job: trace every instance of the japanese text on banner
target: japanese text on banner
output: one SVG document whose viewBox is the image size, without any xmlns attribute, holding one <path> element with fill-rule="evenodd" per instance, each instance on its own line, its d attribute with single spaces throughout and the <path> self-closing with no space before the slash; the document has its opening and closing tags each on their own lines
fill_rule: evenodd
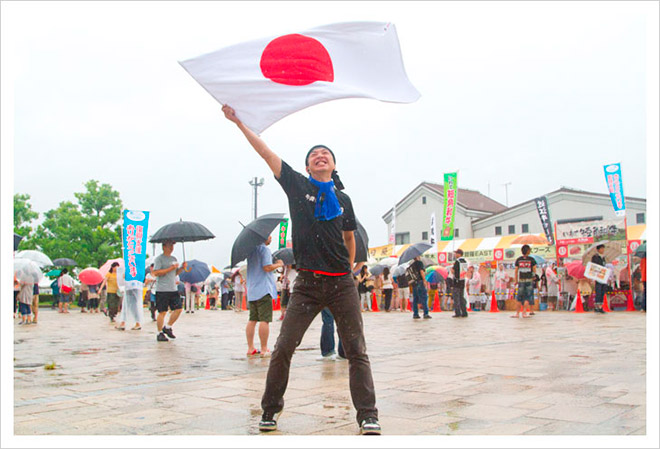
<svg viewBox="0 0 660 449">
<path fill-rule="evenodd" d="M 136 283 L 143 283 L 145 276 L 146 248 L 146 237 L 148 230 L 149 211 L 139 211 L 123 210 L 123 230 L 122 234 L 123 246 L 123 255 L 125 267 L 125 279 L 128 287 Z"/>
<path fill-rule="evenodd" d="M 454 227 L 455 209 L 457 202 L 457 173 L 448 173 L 444 175 L 444 201 L 443 216 L 441 236 L 441 240 L 445 241 L 448 240 L 453 240 L 454 234 Z"/>
</svg>

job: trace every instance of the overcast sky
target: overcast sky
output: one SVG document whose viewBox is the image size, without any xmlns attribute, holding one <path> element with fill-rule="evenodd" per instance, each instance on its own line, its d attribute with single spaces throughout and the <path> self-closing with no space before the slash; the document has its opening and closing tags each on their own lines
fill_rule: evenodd
<svg viewBox="0 0 660 449">
<path fill-rule="evenodd" d="M 13 81 L 14 192 L 30 194 L 33 209 L 42 214 L 83 190 L 86 181 L 94 178 L 119 190 L 125 208 L 151 211 L 150 235 L 163 225 L 181 218 L 205 224 L 217 237 L 213 240 L 185 245 L 187 256 L 220 266 L 228 265 L 232 242 L 251 217 L 251 177 L 266 178 L 259 194 L 259 213 L 288 212 L 286 197 L 266 166 L 232 123 L 224 119 L 220 106 L 177 62 L 242 41 L 297 32 L 323 24 L 351 21 L 388 21 L 396 24 L 408 78 L 422 95 L 416 103 L 403 105 L 363 99 L 340 100 L 314 106 L 283 119 L 261 134 L 270 147 L 298 171 L 303 171 L 306 151 L 320 142 L 335 150 L 339 172 L 373 246 L 387 244 L 387 230 L 381 215 L 422 181 L 441 182 L 443 173 L 458 170 L 460 187 L 478 190 L 505 204 L 504 182 L 509 185 L 510 206 L 564 186 L 606 194 L 602 165 L 621 161 L 626 196 L 646 197 L 646 74 L 647 16 L 655 5 L 607 2 L 489 3 L 236 3 L 112 2 L 66 3 L 2 2 L 3 88 Z"/>
</svg>

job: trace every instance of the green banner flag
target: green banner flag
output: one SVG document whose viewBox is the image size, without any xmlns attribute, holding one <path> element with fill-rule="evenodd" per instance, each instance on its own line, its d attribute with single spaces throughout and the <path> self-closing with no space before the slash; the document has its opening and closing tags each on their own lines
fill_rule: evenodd
<svg viewBox="0 0 660 449">
<path fill-rule="evenodd" d="M 457 173 L 448 173 L 444 175 L 444 202 L 441 240 L 444 241 L 453 240 L 454 236 L 454 229 L 455 207 L 457 200 Z"/>
<path fill-rule="evenodd" d="M 279 236 L 279 240 L 278 249 L 282 249 L 286 247 L 287 234 L 288 228 L 288 221 L 282 221 L 280 225 Z"/>
</svg>

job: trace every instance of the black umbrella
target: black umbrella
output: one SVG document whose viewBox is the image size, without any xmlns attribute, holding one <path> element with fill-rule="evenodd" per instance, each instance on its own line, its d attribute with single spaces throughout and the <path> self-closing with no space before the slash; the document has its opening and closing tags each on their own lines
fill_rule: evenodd
<svg viewBox="0 0 660 449">
<path fill-rule="evenodd" d="M 433 246 L 428 243 L 424 242 L 420 242 L 412 245 L 403 252 L 399 259 L 399 265 L 411 260 L 419 256 Z"/>
<path fill-rule="evenodd" d="M 366 262 L 368 259 L 368 247 L 369 241 L 367 233 L 365 229 L 356 218 L 357 225 L 357 229 L 355 232 L 356 247 L 355 262 Z"/>
<path fill-rule="evenodd" d="M 150 243 L 160 243 L 168 241 L 181 242 L 189 242 L 212 239 L 216 237 L 206 227 L 198 223 L 185 221 L 184 221 L 181 218 L 180 221 L 168 224 L 160 228 L 150 239 Z M 185 248 L 182 244 L 183 256 L 185 262 Z"/>
<path fill-rule="evenodd" d="M 273 253 L 273 260 L 282 260 L 285 265 L 294 265 L 295 261 L 292 248 L 283 248 Z"/>
<path fill-rule="evenodd" d="M 15 233 L 14 234 L 14 251 L 16 251 L 17 250 L 20 243 L 23 238 L 24 237 Z"/>
<path fill-rule="evenodd" d="M 277 225 L 286 220 L 283 213 L 276 213 L 263 215 L 259 217 L 244 227 L 235 241 L 232 248 L 231 261 L 232 266 L 236 266 L 237 263 L 247 258 L 254 248 L 265 241 L 273 231 Z"/>
<path fill-rule="evenodd" d="M 69 258 L 58 258 L 53 260 L 53 265 L 56 266 L 76 266 L 77 264 L 78 263 L 74 260 Z"/>
</svg>

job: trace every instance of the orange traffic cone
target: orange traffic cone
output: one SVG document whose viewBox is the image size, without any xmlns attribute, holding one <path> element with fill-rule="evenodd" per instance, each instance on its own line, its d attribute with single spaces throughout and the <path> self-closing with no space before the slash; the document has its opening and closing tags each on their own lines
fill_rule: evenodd
<svg viewBox="0 0 660 449">
<path fill-rule="evenodd" d="M 372 294 L 372 312 L 379 312 L 378 303 L 375 291 L 373 291 Z"/>
<path fill-rule="evenodd" d="M 499 311 L 497 303 L 496 295 L 494 290 L 493 289 L 492 293 L 490 311 L 492 313 L 498 313 Z"/>
<path fill-rule="evenodd" d="M 467 307 L 466 311 L 469 312 L 473 312 L 472 308 L 471 310 L 471 305 L 469 301 L 469 299 L 465 298 L 467 299 L 465 299 L 467 303 Z"/>
<path fill-rule="evenodd" d="M 408 311 L 412 311 L 411 303 L 409 299 L 407 301 L 407 309 Z"/>
<path fill-rule="evenodd" d="M 603 300 L 602 307 L 603 311 L 607 312 L 611 312 L 608 305 L 608 296 L 609 295 L 605 294 Z"/>
<path fill-rule="evenodd" d="M 626 311 L 636 311 L 633 300 L 632 294 L 629 291 L 627 294 L 627 307 Z"/>
<path fill-rule="evenodd" d="M 210 310 L 210 299 L 207 295 L 206 297 L 205 310 Z"/>
<path fill-rule="evenodd" d="M 582 303 L 582 299 L 579 289 L 577 292 L 577 296 L 575 309 L 574 313 L 584 313 L 584 311 Z"/>
<path fill-rule="evenodd" d="M 249 310 L 247 308 L 247 302 L 246 298 L 247 296 L 247 292 L 244 292 L 242 301 L 242 305 L 241 307 L 243 311 Z"/>
<path fill-rule="evenodd" d="M 276 311 L 281 310 L 280 297 L 280 295 L 278 295 L 276 299 L 273 300 L 273 311 Z"/>
<path fill-rule="evenodd" d="M 438 292 L 436 290 L 433 306 L 432 312 L 441 312 L 439 296 Z"/>
</svg>

